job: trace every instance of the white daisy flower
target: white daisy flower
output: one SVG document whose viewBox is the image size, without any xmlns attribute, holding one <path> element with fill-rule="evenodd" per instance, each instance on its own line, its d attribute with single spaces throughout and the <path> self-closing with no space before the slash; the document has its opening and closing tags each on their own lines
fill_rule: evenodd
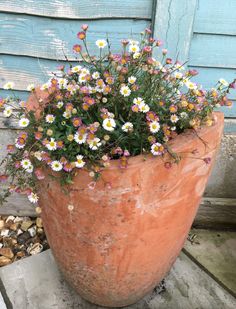
<svg viewBox="0 0 236 309">
<path fill-rule="evenodd" d="M 219 81 L 222 85 L 227 87 L 228 85 L 229 87 L 229 83 L 224 79 L 222 77 Z"/>
<path fill-rule="evenodd" d="M 35 90 L 35 84 L 32 83 L 28 85 L 27 88 L 28 91 L 32 91 Z"/>
<path fill-rule="evenodd" d="M 14 89 L 13 88 L 15 84 L 13 83 L 15 82 L 7 82 L 7 83 L 3 85 L 3 89 L 8 90 Z"/>
<path fill-rule="evenodd" d="M 53 151 L 57 149 L 57 144 L 54 138 L 51 138 L 49 142 L 46 144 L 46 148 L 51 151 Z"/>
<path fill-rule="evenodd" d="M 143 99 L 140 97 L 136 97 L 138 98 L 134 98 L 133 103 L 136 105 L 144 104 L 145 103 Z"/>
<path fill-rule="evenodd" d="M 46 115 L 46 119 L 45 117 L 46 122 L 51 124 L 52 123 L 55 121 L 55 116 L 51 114 Z"/>
<path fill-rule="evenodd" d="M 65 78 L 59 78 L 58 80 L 59 88 L 62 89 L 66 89 L 68 82 Z"/>
<path fill-rule="evenodd" d="M 78 131 L 74 136 L 75 143 L 76 142 L 79 144 L 84 144 L 86 141 L 87 134 L 80 134 Z"/>
<path fill-rule="evenodd" d="M 75 66 L 71 68 L 71 71 L 74 73 L 79 73 L 81 71 L 82 67 L 79 65 L 77 66 Z"/>
<path fill-rule="evenodd" d="M 139 46 L 136 44 L 130 44 L 129 48 L 129 52 L 132 53 L 138 53 L 140 50 Z"/>
<path fill-rule="evenodd" d="M 133 58 L 136 59 L 140 58 L 141 54 L 142 53 L 136 52 L 133 54 Z"/>
<path fill-rule="evenodd" d="M 183 76 L 183 74 L 179 72 L 175 72 L 174 76 L 175 76 L 176 79 L 181 79 Z"/>
<path fill-rule="evenodd" d="M 45 90 L 49 89 L 50 85 L 49 83 L 43 83 L 45 84 L 41 85 L 40 90 Z"/>
<path fill-rule="evenodd" d="M 159 122 L 155 121 L 152 121 L 149 125 L 150 130 L 152 133 L 156 133 L 160 130 L 160 126 Z"/>
<path fill-rule="evenodd" d="M 188 80 L 189 81 L 184 82 L 186 87 L 190 89 L 190 90 L 194 90 L 197 89 L 197 85 L 194 83 Z"/>
<path fill-rule="evenodd" d="M 34 152 L 34 157 L 38 159 L 36 160 L 42 161 L 42 152 L 38 151 Z"/>
<path fill-rule="evenodd" d="M 114 131 L 115 126 L 116 128 L 116 124 L 114 120 L 115 119 L 109 118 L 107 118 L 103 120 L 103 124 L 102 125 L 105 130 L 110 131 Z"/>
<path fill-rule="evenodd" d="M 87 75 L 90 74 L 90 73 L 89 69 L 85 68 L 82 68 L 81 70 L 81 74 Z"/>
<path fill-rule="evenodd" d="M 184 119 L 188 118 L 188 114 L 185 112 L 181 112 L 180 115 L 180 117 Z"/>
<path fill-rule="evenodd" d="M 172 114 L 174 115 L 171 115 L 170 119 L 172 123 L 177 123 L 179 119 L 177 115 L 176 114 Z"/>
<path fill-rule="evenodd" d="M 134 84 L 136 82 L 137 78 L 135 76 L 131 76 L 128 78 L 128 82 L 131 84 Z"/>
<path fill-rule="evenodd" d="M 92 78 L 96 80 L 99 78 L 100 78 L 100 73 L 96 71 L 97 72 L 95 72 L 92 74 Z"/>
<path fill-rule="evenodd" d="M 25 168 L 26 172 L 31 173 L 32 173 L 34 168 L 33 169 L 33 165 L 30 165 L 26 170 Z"/>
<path fill-rule="evenodd" d="M 95 42 L 97 47 L 101 49 L 102 49 L 107 46 L 107 44 L 106 40 L 98 40 Z"/>
<path fill-rule="evenodd" d="M 89 147 L 90 149 L 95 150 L 96 150 L 102 145 L 99 138 L 95 137 L 97 138 L 92 139 L 94 140 L 90 140 L 88 141 Z"/>
<path fill-rule="evenodd" d="M 150 109 L 150 107 L 146 104 L 145 103 L 141 103 L 139 106 L 139 110 L 144 113 L 147 113 Z"/>
<path fill-rule="evenodd" d="M 12 115 L 13 111 L 12 107 L 8 106 L 4 109 L 3 113 L 4 117 L 10 117 Z"/>
<path fill-rule="evenodd" d="M 129 132 L 133 130 L 133 124 L 131 122 L 127 122 L 122 126 L 122 130 L 125 132 Z"/>
<path fill-rule="evenodd" d="M 85 161 L 83 159 L 83 155 L 77 155 L 76 158 L 75 166 L 78 168 L 82 168 L 85 164 Z"/>
<path fill-rule="evenodd" d="M 57 108 L 59 108 L 59 109 L 63 107 L 64 103 L 61 101 L 60 100 L 57 104 Z"/>
<path fill-rule="evenodd" d="M 120 93 L 125 97 L 129 96 L 131 93 L 131 91 L 129 87 L 127 86 L 122 86 L 120 90 Z"/>
<path fill-rule="evenodd" d="M 31 161 L 28 159 L 23 159 L 21 162 L 21 166 L 26 170 L 30 168 L 32 165 Z"/>
<path fill-rule="evenodd" d="M 70 110 L 66 111 L 63 113 L 63 117 L 67 119 L 71 118 L 71 116 L 72 116 L 70 111 L 68 111 Z"/>
<path fill-rule="evenodd" d="M 163 152 L 162 148 L 164 147 L 159 143 L 156 143 L 152 145 L 151 148 L 151 153 L 154 155 L 161 155 Z"/>
<path fill-rule="evenodd" d="M 80 74 L 79 77 L 79 83 L 85 83 L 86 81 L 86 75 L 88 74 Z"/>
<path fill-rule="evenodd" d="M 60 163 L 61 162 L 56 160 L 51 162 L 51 167 L 53 171 L 61 171 L 63 167 L 64 166 Z"/>
<path fill-rule="evenodd" d="M 30 121 L 28 120 L 30 119 L 25 118 L 21 118 L 19 121 L 19 126 L 22 127 L 27 127 L 28 126 Z"/>
<path fill-rule="evenodd" d="M 37 203 L 39 198 L 37 194 L 32 192 L 28 195 L 28 197 L 29 201 L 34 204 Z"/>
</svg>

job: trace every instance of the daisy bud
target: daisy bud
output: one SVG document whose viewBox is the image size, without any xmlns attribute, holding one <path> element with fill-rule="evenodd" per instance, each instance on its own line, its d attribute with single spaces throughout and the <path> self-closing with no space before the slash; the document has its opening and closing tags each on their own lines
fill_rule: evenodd
<svg viewBox="0 0 236 309">
<path fill-rule="evenodd" d="M 73 51 L 77 53 L 80 53 L 82 50 L 82 46 L 77 44 L 76 43 L 73 47 Z"/>
<path fill-rule="evenodd" d="M 168 49 L 162 49 L 162 54 L 165 55 L 166 55 L 168 51 L 166 50 Z"/>
<path fill-rule="evenodd" d="M 87 31 L 88 27 L 89 27 L 88 24 L 83 24 L 81 27 L 81 28 L 83 31 Z"/>
</svg>

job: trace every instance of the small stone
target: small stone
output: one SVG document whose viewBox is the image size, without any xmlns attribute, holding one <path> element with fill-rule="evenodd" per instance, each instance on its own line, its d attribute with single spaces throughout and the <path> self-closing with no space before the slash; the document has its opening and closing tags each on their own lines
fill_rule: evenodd
<svg viewBox="0 0 236 309">
<path fill-rule="evenodd" d="M 19 223 L 13 223 L 9 226 L 10 230 L 16 231 L 19 226 Z"/>
<path fill-rule="evenodd" d="M 7 258 L 11 259 L 15 256 L 14 255 L 11 249 L 9 248 L 1 248 L 0 251 L 0 255 L 1 255 Z"/>
<path fill-rule="evenodd" d="M 40 214 L 42 210 L 41 209 L 40 207 L 36 207 L 35 209 L 36 213 Z"/>
<path fill-rule="evenodd" d="M 3 229 L 1 232 L 1 236 L 6 237 L 9 235 L 9 229 Z"/>
<path fill-rule="evenodd" d="M 23 221 L 23 219 L 17 216 L 16 218 L 15 216 L 14 223 L 18 223 Z"/>
<path fill-rule="evenodd" d="M 34 226 L 30 228 L 29 227 L 28 231 L 31 237 L 34 237 L 36 234 L 36 226 Z"/>
<path fill-rule="evenodd" d="M 17 232 L 17 236 L 23 233 L 24 232 L 20 229 L 18 229 Z"/>
<path fill-rule="evenodd" d="M 16 256 L 19 258 L 25 257 L 25 252 L 24 251 L 20 251 L 16 253 Z"/>
<path fill-rule="evenodd" d="M 42 220 L 39 216 L 36 220 L 36 224 L 38 228 L 42 228 L 43 226 Z"/>
<path fill-rule="evenodd" d="M 19 244 L 24 244 L 30 237 L 30 235 L 28 231 L 26 232 L 25 232 L 21 234 L 17 237 L 17 240 Z"/>
<path fill-rule="evenodd" d="M 4 220 L 0 220 L 0 230 L 2 230 L 4 228 L 5 224 Z"/>
<path fill-rule="evenodd" d="M 0 242 L 0 248 L 4 247 L 3 246 L 2 242 L 1 244 Z"/>
<path fill-rule="evenodd" d="M 30 220 L 31 221 L 23 221 L 21 225 L 21 229 L 26 232 L 32 225 L 34 223 Z"/>
<path fill-rule="evenodd" d="M 3 266 L 5 266 L 11 263 L 12 262 L 11 259 L 8 258 L 4 256 L 0 256 L 0 267 Z"/>
<path fill-rule="evenodd" d="M 13 221 L 14 223 L 15 217 L 13 216 L 8 216 L 6 220 L 6 223 L 10 221 Z"/>
<path fill-rule="evenodd" d="M 27 248 L 27 250 L 28 254 L 33 255 L 35 255 L 39 253 L 43 250 L 43 248 L 42 244 L 38 243 L 34 243 L 36 244 L 33 244 Z"/>
<path fill-rule="evenodd" d="M 43 234 L 44 232 L 45 231 L 41 228 L 38 228 L 37 231 L 38 234 Z"/>
</svg>

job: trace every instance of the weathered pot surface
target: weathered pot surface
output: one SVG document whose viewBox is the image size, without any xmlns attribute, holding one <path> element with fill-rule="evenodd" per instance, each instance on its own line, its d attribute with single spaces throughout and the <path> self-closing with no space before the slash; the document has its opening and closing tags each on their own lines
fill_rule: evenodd
<svg viewBox="0 0 236 309">
<path fill-rule="evenodd" d="M 182 248 L 196 213 L 219 145 L 223 129 L 223 113 L 214 113 L 215 123 L 212 127 L 203 127 L 196 132 L 189 131 L 176 137 L 170 144 L 172 150 L 183 157 L 180 162 L 167 169 L 162 158 L 140 155 L 129 159 L 128 169 L 123 170 L 119 169 L 118 162 L 112 161 L 111 167 L 106 169 L 102 173 L 102 179 L 97 182 L 94 189 L 90 189 L 91 178 L 85 170 L 81 170 L 75 178 L 68 194 L 63 194 L 60 184 L 47 176 L 40 184 L 40 205 L 42 209 L 42 217 L 49 242 L 57 262 L 66 279 L 77 290 L 80 295 L 91 302 L 105 306 L 120 307 L 134 303 L 140 299 L 155 287 L 170 269 Z"/>
</svg>

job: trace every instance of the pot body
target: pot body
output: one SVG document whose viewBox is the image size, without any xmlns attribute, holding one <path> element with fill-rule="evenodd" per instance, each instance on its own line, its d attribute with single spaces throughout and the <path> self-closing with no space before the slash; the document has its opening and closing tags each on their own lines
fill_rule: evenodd
<svg viewBox="0 0 236 309">
<path fill-rule="evenodd" d="M 182 157 L 181 161 L 168 169 L 164 165 L 163 158 L 149 156 L 145 159 L 142 155 L 128 159 L 128 169 L 123 170 L 118 168 L 118 162 L 112 161 L 111 166 L 102 172 L 102 178 L 96 184 L 95 189 L 90 189 L 91 178 L 85 170 L 80 171 L 74 180 L 74 184 L 70 186 L 68 194 L 64 194 L 59 183 L 48 177 L 39 183 L 40 195 L 40 205 L 42 209 L 42 217 L 48 240 L 57 262 L 66 279 L 83 298 L 100 305 L 112 307 L 122 307 L 136 302 L 153 289 L 163 278 L 170 269 L 183 246 L 195 216 L 210 173 L 223 130 L 223 114 L 218 112 L 214 114 L 216 122 L 212 127 L 204 127 L 195 132 L 191 130 L 179 135 L 169 144 L 173 151 Z M 211 158 L 210 163 L 206 164 L 202 159 Z M 164 161 L 171 159 L 166 154 Z"/>
</svg>

